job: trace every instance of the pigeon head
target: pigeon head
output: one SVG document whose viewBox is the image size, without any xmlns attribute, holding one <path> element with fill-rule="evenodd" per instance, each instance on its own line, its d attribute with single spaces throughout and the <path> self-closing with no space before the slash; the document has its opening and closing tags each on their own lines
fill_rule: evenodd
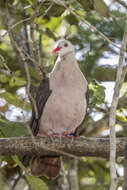
<svg viewBox="0 0 127 190">
<path fill-rule="evenodd" d="M 59 56 L 63 56 L 69 53 L 70 52 L 74 52 L 74 48 L 72 44 L 67 40 L 63 39 L 62 39 L 58 41 L 57 42 L 54 49 L 51 51 L 54 53 L 58 53 Z"/>
</svg>

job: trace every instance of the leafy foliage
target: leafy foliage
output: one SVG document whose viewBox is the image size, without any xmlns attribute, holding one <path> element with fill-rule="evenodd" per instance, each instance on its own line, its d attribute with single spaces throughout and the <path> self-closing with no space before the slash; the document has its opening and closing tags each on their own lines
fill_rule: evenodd
<svg viewBox="0 0 127 190">
<path fill-rule="evenodd" d="M 48 187 L 46 185 L 41 179 L 34 177 L 29 176 L 29 174 L 27 170 L 18 158 L 17 156 L 13 156 L 14 161 L 21 167 L 19 168 L 23 168 L 21 169 L 25 171 L 26 180 L 27 178 L 29 185 L 30 183 L 32 187 L 36 190 L 40 190 L 45 189 L 43 190 L 48 190 Z"/>
<path fill-rule="evenodd" d="M 3 118 L 0 118 L 0 129 L 3 135 L 1 136 L 8 137 L 12 137 L 21 136 L 28 135 L 28 133 L 27 129 L 26 124 L 19 122 L 12 122 L 7 120 Z"/>
<path fill-rule="evenodd" d="M 106 100 L 106 93 L 108 86 L 106 89 L 102 83 L 107 81 L 114 82 L 115 78 L 117 62 L 119 51 L 104 40 L 97 33 L 91 29 L 77 17 L 73 15 L 61 5 L 56 4 L 49 0 L 44 1 L 34 0 L 14 0 L 6 1 L 0 0 L 0 56 L 4 57 L 4 62 L 0 57 L 0 137 L 13 137 L 17 136 L 28 135 L 28 132 L 26 126 L 28 123 L 28 119 L 23 119 L 25 117 L 22 113 L 22 122 L 18 119 L 14 122 L 10 121 L 10 118 L 6 115 L 12 105 L 26 111 L 28 114 L 31 110 L 31 106 L 27 96 L 21 91 L 22 87 L 28 87 L 29 79 L 24 67 L 24 63 L 21 56 L 21 52 L 24 53 L 30 76 L 31 89 L 30 89 L 33 96 L 40 81 L 44 73 L 46 74 L 50 72 L 56 58 L 51 55 L 51 50 L 55 41 L 60 38 L 66 38 L 70 40 L 75 47 L 76 56 L 79 66 L 89 83 L 90 93 L 90 99 L 87 117 L 84 124 L 85 132 L 85 136 L 102 137 L 108 129 L 108 125 L 107 118 L 109 113 L 110 105 Z M 125 8 L 119 4 L 114 2 L 108 7 L 103 0 L 81 0 L 69 1 L 65 0 L 66 6 L 74 10 L 74 12 L 94 26 L 111 40 L 116 43 L 120 44 L 123 34 L 125 26 L 125 17 L 126 15 Z M 100 190 L 109 189 L 109 185 L 110 181 L 109 176 L 109 162 L 103 159 L 84 158 L 84 160 L 78 164 L 79 168 L 78 175 L 79 179 L 80 189 L 92 190 L 96 189 Z M 127 121 L 127 95 L 126 82 L 121 91 L 121 95 L 119 105 L 117 111 L 117 126 L 121 127 L 117 134 L 119 136 L 125 136 L 127 132 L 125 125 Z M 41 190 L 42 189 L 47 190 L 47 187 L 42 179 L 29 176 L 28 172 L 19 159 L 18 157 L 1 157 L 1 163 L 7 162 L 6 163 L 8 167 L 11 162 L 17 165 L 25 171 L 25 177 L 27 184 L 31 185 L 33 189 Z M 0 186 L 3 186 L 3 190 L 4 190 L 4 180 L 10 184 L 9 178 L 7 177 L 6 167 L 2 167 L 2 172 L 0 172 Z M 15 175 L 17 175 L 17 167 L 12 163 L 12 169 L 8 171 L 12 177 L 12 170 L 13 170 Z M 18 52 L 15 42 L 17 43 L 20 48 Z M 67 161 L 65 163 L 66 170 L 68 171 Z M 100 119 L 96 120 L 94 116 L 97 115 Z M 21 90 L 20 95 L 17 90 Z M 117 165 L 122 165 L 122 160 L 119 164 Z M 10 25 L 15 27 L 8 28 Z M 40 70 L 44 71 L 42 74 Z M 18 167 L 18 174 L 20 173 Z M 105 65 L 103 62 L 105 59 Z"/>
</svg>

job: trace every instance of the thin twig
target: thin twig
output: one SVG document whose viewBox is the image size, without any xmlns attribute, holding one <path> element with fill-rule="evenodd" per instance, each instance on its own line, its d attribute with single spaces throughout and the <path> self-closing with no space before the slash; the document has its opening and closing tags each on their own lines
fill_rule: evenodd
<svg viewBox="0 0 127 190">
<path fill-rule="evenodd" d="M 12 71 L 11 70 L 8 66 L 6 62 L 5 61 L 5 60 L 2 55 L 0 55 L 0 59 L 2 62 L 2 63 L 6 69 L 7 70 L 3 69 L 0 69 L 0 72 L 3 73 L 3 74 L 9 76 L 7 75 L 11 75 L 13 78 L 15 82 L 19 82 L 23 84 L 24 84 L 24 81 L 23 81 L 16 79 L 16 76 L 14 72 Z"/>
<path fill-rule="evenodd" d="M 41 19 L 45 16 L 47 15 L 47 14 L 51 9 L 54 3 L 55 2 L 51 2 L 50 6 L 46 9 L 48 10 L 45 10 L 43 15 L 42 15 L 37 19 L 35 23 L 37 24 L 40 20 Z"/>
<path fill-rule="evenodd" d="M 116 20 L 117 22 L 122 20 L 126 20 L 127 19 L 127 15 L 119 17 L 115 16 L 112 14 L 110 14 L 112 18 Z"/>
<path fill-rule="evenodd" d="M 27 80 L 27 85 L 26 90 L 29 97 L 32 103 L 34 108 L 35 114 L 36 119 L 38 119 L 38 111 L 35 100 L 34 99 L 30 92 L 31 80 L 29 71 L 28 66 L 26 62 L 26 60 L 23 60 L 24 66 L 26 74 Z M 24 59 L 23 55 L 22 53 L 22 58 Z"/>
<path fill-rule="evenodd" d="M 33 19 L 34 13 L 31 17 L 23 19 L 17 22 L 10 27 L 9 28 L 4 34 L 0 36 L 0 40 L 2 40 L 3 36 L 4 37 L 11 32 L 14 28 L 20 24 L 25 23 L 23 22 L 31 21 Z M 45 0 L 44 1 L 39 4 L 41 5 Z"/>
<path fill-rule="evenodd" d="M 29 98 L 33 106 L 35 113 L 36 120 L 38 117 L 38 111 L 36 103 L 31 93 L 30 94 L 31 80 L 29 70 L 27 62 L 28 61 L 27 57 L 28 55 L 30 58 L 30 56 L 27 52 L 27 56 L 26 56 L 26 52 L 25 52 L 24 48 L 20 47 L 20 45 L 18 45 L 18 43 L 16 39 L 14 38 L 14 34 L 11 30 L 12 28 L 12 26 L 13 20 L 11 16 L 8 8 L 8 4 L 6 2 L 6 8 L 5 10 L 7 19 L 6 17 L 6 22 L 7 20 L 6 24 L 8 29 L 8 31 L 10 31 L 12 32 L 10 32 L 9 33 L 11 41 L 13 47 L 18 53 L 18 55 L 22 61 L 23 62 L 26 74 L 27 82 L 26 90 Z M 28 133 L 30 134 L 33 144 L 35 144 L 35 139 L 31 131 L 29 126 L 27 124 Z"/>
<path fill-rule="evenodd" d="M 0 54 L 0 59 L 5 68 L 7 69 L 8 73 L 14 77 L 15 77 L 14 73 L 12 72 L 6 63 L 6 62 L 3 56 L 1 55 Z"/>
<path fill-rule="evenodd" d="M 26 125 L 27 130 L 29 135 L 31 136 L 32 140 L 32 141 L 35 145 L 36 141 L 35 138 L 29 125 L 26 123 L 24 111 L 23 113 L 22 111 L 23 121 Z M 25 104 L 26 102 L 24 100 L 23 106 L 23 110 L 25 108 Z M 26 93 L 25 95 L 25 99 L 26 99 Z"/>
<path fill-rule="evenodd" d="M 79 15 L 76 13 L 70 8 L 66 6 L 65 2 L 64 2 L 60 0 L 53 0 L 54 2 L 55 3 L 64 7 L 72 14 L 77 18 L 87 25 L 90 29 L 95 31 L 96 32 L 106 41 L 110 44 L 111 44 L 117 48 L 123 50 L 121 51 L 125 51 L 126 53 L 126 50 L 125 49 L 121 49 L 116 43 L 113 42 L 101 32 L 95 27 L 92 25 L 87 21 Z M 9 30 L 2 35 L 0 36 L 0 40 L 1 39 L 12 30 L 18 25 L 24 22 L 25 20 L 25 22 L 30 20 L 33 19 L 33 15 L 29 18 L 27 18 L 20 21 L 16 23 L 12 26 L 11 26 Z M 46 12 L 45 14 L 44 12 L 44 15 L 47 14 L 48 10 L 49 12 L 49 7 Z M 118 1 L 120 0 L 115 0 Z M 41 18 L 43 17 L 42 15 Z"/>
<path fill-rule="evenodd" d="M 23 61 L 24 66 L 26 74 L 27 80 L 27 87 L 26 87 L 28 95 L 33 105 L 35 112 L 36 118 L 38 118 L 38 112 L 37 108 L 36 103 L 30 92 L 31 80 L 29 72 L 28 66 L 26 62 L 26 57 L 24 53 L 26 51 L 24 49 L 19 47 L 17 43 L 13 38 L 13 35 L 11 35 L 11 39 L 14 46 L 19 53 L 20 56 L 22 61 Z M 27 55 L 29 56 L 28 53 Z"/>
<path fill-rule="evenodd" d="M 101 32 L 94 26 L 89 23 L 89 22 L 79 15 L 77 13 L 67 6 L 65 2 L 60 0 L 53 0 L 55 3 L 64 7 L 65 7 L 66 11 L 67 10 L 78 19 L 88 26 L 90 29 L 96 32 L 101 36 L 103 40 L 107 41 L 108 43 L 121 50 L 125 52 L 127 52 L 127 50 L 120 47 L 115 43 L 113 42 L 106 36 Z"/>
<path fill-rule="evenodd" d="M 24 26 L 25 38 L 26 47 L 29 55 L 31 55 L 31 51 L 29 42 L 28 37 L 27 24 L 28 23 L 24 20 L 23 24 L 24 22 Z M 26 18 L 26 13 L 24 9 L 23 14 L 24 19 L 27 19 Z"/>
<path fill-rule="evenodd" d="M 33 15 L 32 16 L 31 22 L 30 25 L 30 32 L 31 38 L 33 42 L 34 48 L 34 55 L 37 61 L 37 66 L 40 67 L 39 57 L 39 53 L 38 42 L 35 38 L 35 34 L 34 33 L 36 25 L 36 24 L 35 20 L 37 16 L 39 13 L 39 12 L 42 2 L 39 4 L 38 4 L 35 10 Z"/>
<path fill-rule="evenodd" d="M 121 0 L 114 0 L 117 2 L 123 6 L 123 7 L 127 8 L 127 4 L 123 1 Z"/>
<path fill-rule="evenodd" d="M 124 179 L 123 190 L 127 190 L 127 144 L 125 145 L 124 156 Z"/>
<path fill-rule="evenodd" d="M 30 26 L 30 30 L 31 38 L 33 42 L 34 48 L 34 55 L 36 59 L 37 69 L 39 72 L 40 78 L 42 78 L 43 72 L 40 68 L 41 68 L 41 55 L 39 49 L 40 51 L 39 45 L 39 41 L 35 39 L 35 36 L 34 31 L 36 26 L 41 18 L 43 18 L 48 12 L 51 8 L 54 3 L 51 3 L 51 4 L 43 14 L 35 21 L 35 20 L 37 17 L 38 16 L 41 5 L 45 2 L 45 0 L 43 1 L 39 4 L 37 6 L 31 20 Z"/>
<path fill-rule="evenodd" d="M 22 50 L 14 40 L 12 37 L 12 41 L 15 47 L 19 53 L 20 56 L 23 62 L 26 74 L 27 80 L 27 85 L 26 90 L 31 101 L 34 108 L 35 113 L 36 117 L 37 120 L 38 117 L 38 111 L 35 100 L 34 99 L 30 92 L 31 80 L 29 71 L 28 66 L 26 62 L 26 58 L 23 52 L 22 51 Z"/>
<path fill-rule="evenodd" d="M 23 19 L 11 26 L 4 34 L 0 36 L 0 40 L 2 40 L 3 36 L 4 37 L 9 33 L 18 25 L 24 22 L 25 20 L 25 22 L 31 20 L 31 18 L 27 18 Z"/>
<path fill-rule="evenodd" d="M 13 32 L 12 31 L 8 34 L 10 35 L 11 42 L 13 46 L 19 54 L 20 57 L 24 65 L 25 70 L 27 79 L 27 83 L 26 90 L 29 98 L 33 106 L 35 113 L 36 120 L 38 117 L 38 111 L 35 100 L 34 99 L 30 92 L 31 80 L 29 71 L 28 66 L 26 60 L 28 60 L 28 58 L 26 58 L 31 56 L 27 53 L 27 57 L 26 54 L 26 53 L 24 49 L 18 45 L 17 41 L 15 40 L 13 36 Z M 10 30 L 12 23 L 10 20 L 11 17 L 9 11 L 8 7 L 6 4 L 6 9 L 5 9 L 7 17 L 7 24 L 8 30 Z M 32 142 L 35 143 L 35 142 L 32 132 L 30 130 L 29 126 L 27 126 L 28 131 L 30 135 L 32 138 Z"/>
<path fill-rule="evenodd" d="M 69 173 L 68 177 L 69 177 L 70 190 L 75 190 L 73 189 L 78 190 L 79 190 L 78 179 L 78 172 L 77 174 L 78 170 L 78 160 L 76 159 L 69 159 Z"/>
<path fill-rule="evenodd" d="M 122 73 L 120 86 L 122 86 L 122 84 L 124 81 L 125 77 L 127 73 L 127 64 L 123 70 L 123 73 Z"/>
<path fill-rule="evenodd" d="M 23 174 L 20 172 L 19 172 L 18 176 L 15 180 L 14 178 L 14 182 L 12 186 L 11 185 L 11 190 L 15 190 L 15 188 L 19 181 L 22 177 Z"/>
<path fill-rule="evenodd" d="M 46 0 L 42 0 L 44 1 L 40 1 L 42 2 L 38 4 L 35 9 L 34 13 L 31 17 L 30 30 L 31 39 L 32 39 L 34 46 L 34 55 L 36 58 L 37 62 L 35 63 L 37 63 L 37 67 L 40 68 L 41 66 L 40 59 L 39 46 L 38 42 L 35 38 L 34 30 L 37 24 L 37 20 L 36 22 L 35 20 L 39 14 L 39 11 L 42 5 L 45 1 Z M 40 77 L 42 77 L 42 73 L 38 73 L 40 74 Z M 44 13 L 44 14 L 40 16 L 42 17 L 46 14 Z"/>
<path fill-rule="evenodd" d="M 122 83 L 124 80 L 123 76 L 122 78 L 123 69 L 123 65 L 125 58 L 125 53 L 122 51 L 120 51 L 119 64 L 117 69 L 117 73 L 115 86 L 113 98 L 111 106 L 109 118 L 110 136 L 110 171 L 111 181 L 110 190 L 115 190 L 117 185 L 117 180 L 115 164 L 116 164 L 116 136 L 115 131 L 116 115 L 116 111 L 118 103 L 120 90 Z M 127 41 L 127 24 L 125 30 L 123 37 L 122 44 L 122 46 L 121 44 L 122 49 L 126 49 Z"/>
</svg>

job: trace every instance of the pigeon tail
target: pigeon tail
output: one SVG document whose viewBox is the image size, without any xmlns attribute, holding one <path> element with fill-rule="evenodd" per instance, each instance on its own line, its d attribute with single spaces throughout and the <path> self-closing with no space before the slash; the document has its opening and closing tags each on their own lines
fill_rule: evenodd
<svg viewBox="0 0 127 190">
<path fill-rule="evenodd" d="M 49 157 L 44 156 L 46 157 L 41 157 L 37 158 L 37 157 L 32 159 L 30 169 L 31 167 L 31 174 L 34 176 L 44 176 L 48 178 L 56 178 L 59 174 L 61 167 L 61 162 L 60 157 L 56 156 L 47 156 Z"/>
</svg>

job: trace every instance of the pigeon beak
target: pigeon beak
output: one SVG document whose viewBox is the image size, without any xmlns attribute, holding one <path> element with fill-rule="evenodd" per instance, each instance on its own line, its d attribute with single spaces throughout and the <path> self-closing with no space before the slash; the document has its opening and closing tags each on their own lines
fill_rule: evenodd
<svg viewBox="0 0 127 190">
<path fill-rule="evenodd" d="M 52 50 L 52 53 L 54 53 L 58 52 L 61 48 L 62 47 L 57 46 L 56 48 Z"/>
</svg>

